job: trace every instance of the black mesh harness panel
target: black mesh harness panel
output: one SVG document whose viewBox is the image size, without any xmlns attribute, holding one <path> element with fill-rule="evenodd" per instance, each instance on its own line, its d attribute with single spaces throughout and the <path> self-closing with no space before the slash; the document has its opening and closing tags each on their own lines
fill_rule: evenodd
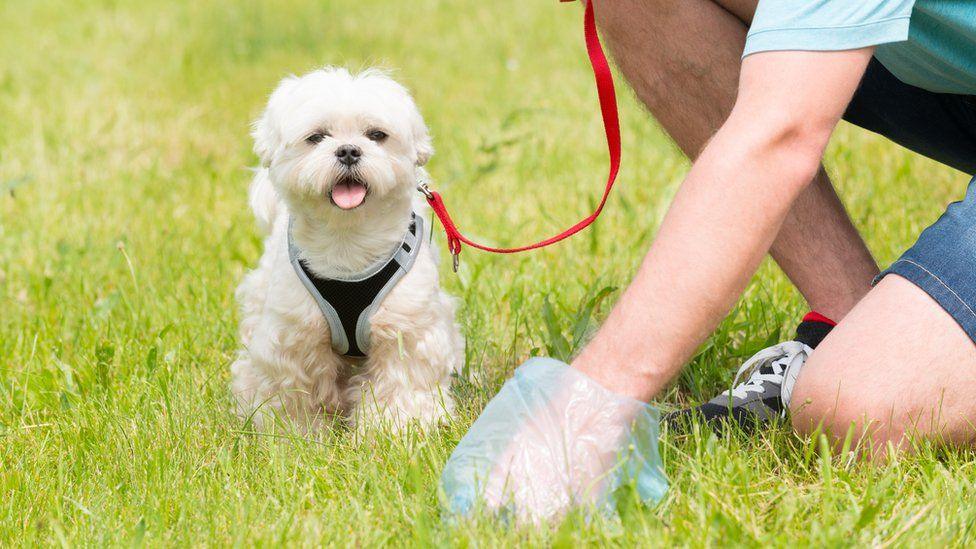
<svg viewBox="0 0 976 549">
<path fill-rule="evenodd" d="M 340 354 L 351 357 L 365 357 L 369 347 L 370 318 L 385 297 L 400 279 L 410 270 L 420 250 L 423 233 L 423 218 L 413 213 L 409 228 L 403 240 L 387 260 L 376 264 L 358 275 L 346 279 L 324 278 L 315 274 L 301 257 L 301 251 L 294 245 L 290 224 L 288 232 L 289 257 L 298 277 L 317 303 L 330 328 L 332 347 Z"/>
</svg>

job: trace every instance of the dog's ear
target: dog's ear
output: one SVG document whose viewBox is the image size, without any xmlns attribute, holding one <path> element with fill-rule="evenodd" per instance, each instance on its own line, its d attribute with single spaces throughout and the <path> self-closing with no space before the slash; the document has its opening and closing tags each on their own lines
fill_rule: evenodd
<svg viewBox="0 0 976 549">
<path fill-rule="evenodd" d="M 267 110 L 261 117 L 253 123 L 251 134 L 254 140 L 253 150 L 258 157 L 262 168 L 267 169 L 270 165 L 275 151 L 280 145 L 280 137 L 270 121 Z"/>
<path fill-rule="evenodd" d="M 255 216 L 259 229 L 265 234 L 270 234 L 279 210 L 278 196 L 270 179 L 268 168 L 263 167 L 255 169 L 253 179 L 249 191 L 249 204 Z"/>
<path fill-rule="evenodd" d="M 282 102 L 286 101 L 286 97 L 298 82 L 298 78 L 292 75 L 283 79 L 271 95 L 266 108 L 262 114 L 252 125 L 252 130 L 251 134 L 254 140 L 253 150 L 259 158 L 262 167 L 266 168 L 270 166 L 272 160 L 283 146 L 282 134 L 277 121 Z"/>
<path fill-rule="evenodd" d="M 269 168 L 274 155 L 281 146 L 281 135 L 279 130 L 275 121 L 275 110 L 274 101 L 275 95 L 273 94 L 266 108 L 259 118 L 252 123 L 251 134 L 254 142 L 253 149 L 254 153 L 258 156 L 261 168 L 265 169 Z"/>
<path fill-rule="evenodd" d="M 415 161 L 417 166 L 425 166 L 434 152 L 430 136 L 426 132 L 423 136 L 415 141 L 416 157 Z"/>
<path fill-rule="evenodd" d="M 427 164 L 434 152 L 431 137 L 422 117 L 416 109 L 412 116 L 412 128 L 414 147 L 416 156 L 415 159 L 415 164 L 422 167 Z"/>
</svg>

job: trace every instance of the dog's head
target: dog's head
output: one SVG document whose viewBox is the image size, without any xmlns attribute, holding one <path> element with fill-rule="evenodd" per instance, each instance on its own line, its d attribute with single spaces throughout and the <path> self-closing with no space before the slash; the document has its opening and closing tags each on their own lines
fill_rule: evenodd
<svg viewBox="0 0 976 549">
<path fill-rule="evenodd" d="M 427 128 L 413 100 L 407 90 L 382 72 L 370 70 L 354 75 L 342 68 L 324 68 L 299 77 L 292 76 L 284 79 L 270 97 L 266 110 L 253 126 L 254 148 L 276 189 L 291 205 L 331 215 L 345 215 L 350 211 L 382 210 L 381 205 L 388 200 L 409 201 L 417 181 L 417 170 L 426 163 L 433 151 Z"/>
</svg>

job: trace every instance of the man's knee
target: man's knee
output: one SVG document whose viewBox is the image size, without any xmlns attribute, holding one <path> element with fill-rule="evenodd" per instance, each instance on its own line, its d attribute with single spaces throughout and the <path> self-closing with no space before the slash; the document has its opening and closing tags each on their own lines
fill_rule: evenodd
<svg viewBox="0 0 976 549">
<path fill-rule="evenodd" d="M 652 13 L 664 18 L 674 16 L 690 9 L 702 8 L 700 3 L 697 7 L 694 2 L 675 2 L 671 0 L 583 0 L 594 1 L 595 12 L 602 28 L 604 24 L 634 22 L 636 15 Z M 746 26 L 750 25 L 758 4 L 758 0 L 696 0 L 697 2 L 715 4 L 736 17 Z"/>
<path fill-rule="evenodd" d="M 712 0 L 721 6 L 742 21 L 745 25 L 750 26 L 758 5 L 758 0 Z"/>
<path fill-rule="evenodd" d="M 618 23 L 635 22 L 634 16 L 651 13 L 665 15 L 679 11 L 683 8 L 670 0 L 586 0 L 594 2 L 594 8 L 599 23 Z M 715 0 L 703 0 L 713 2 Z"/>
<path fill-rule="evenodd" d="M 675 105 L 679 102 L 697 102 L 706 104 L 696 108 L 708 108 L 710 103 L 724 103 L 733 98 L 738 75 L 737 68 L 725 69 L 729 74 L 716 70 L 716 58 L 723 58 L 727 52 L 717 45 L 711 49 L 705 48 L 701 34 L 716 27 L 714 16 L 726 13 L 724 9 L 712 0 L 699 0 L 676 2 L 672 0 L 595 0 L 597 23 L 615 62 L 639 96 L 657 117 L 662 110 L 676 110 Z M 700 87 L 719 86 L 724 90 L 719 99 L 709 96 L 707 100 L 702 100 Z M 725 48 L 741 52 L 741 44 L 730 42 Z"/>
<path fill-rule="evenodd" d="M 973 420 L 976 416 L 976 401 L 972 397 L 976 389 L 976 355 L 970 336 L 932 297 L 911 282 L 898 276 L 888 276 L 883 279 L 845 318 L 817 348 L 801 371 L 790 402 L 794 426 L 800 433 L 811 433 L 823 428 L 836 440 L 844 438 L 853 426 L 856 439 L 868 434 L 875 447 L 890 442 L 900 445 L 910 438 L 920 437 L 929 440 L 971 445 L 976 439 Z"/>
<path fill-rule="evenodd" d="M 659 35 L 667 30 L 668 12 L 676 9 L 669 0 L 589 0 L 594 2 L 595 13 L 598 27 L 610 47 L 612 55 L 620 62 L 619 56 L 626 56 L 637 52 L 633 45 L 645 42 L 649 34 Z"/>
</svg>

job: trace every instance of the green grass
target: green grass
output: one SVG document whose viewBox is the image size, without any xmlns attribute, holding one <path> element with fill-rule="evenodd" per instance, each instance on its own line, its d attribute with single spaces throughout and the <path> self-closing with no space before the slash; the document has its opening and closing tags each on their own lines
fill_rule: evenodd
<svg viewBox="0 0 976 549">
<path fill-rule="evenodd" d="M 116 0 L 6 0 L 0 4 L 0 431 L 0 545 L 443 544 L 493 546 L 499 543 L 661 545 L 813 544 L 830 546 L 972 544 L 976 533 L 976 472 L 972 453 L 927 449 L 881 466 L 861 465 L 781 428 L 760 436 L 718 439 L 706 434 L 661 440 L 672 489 L 659 506 L 622 505 L 620 522 L 570 520 L 550 528 L 509 529 L 484 521 L 451 526 L 441 521 L 437 503 L 437 475 L 453 445 L 510 371 L 531 353 L 567 353 L 580 343 L 580 324 L 600 320 L 619 291 L 588 315 L 589 299 L 607 287 L 621 288 L 633 272 L 688 164 L 651 119 L 622 91 L 625 167 L 606 214 L 592 230 L 563 245 L 533 254 L 504 257 L 465 252 L 460 277 L 444 274 L 447 287 L 462 298 L 469 367 L 489 373 L 481 383 L 458 383 L 459 416 L 448 428 L 395 440 L 363 440 L 341 430 L 314 441 L 251 436 L 229 411 L 228 366 L 237 344 L 233 288 L 260 254 L 260 241 L 245 202 L 252 156 L 247 128 L 280 76 L 326 64 L 385 65 L 414 90 L 439 147 L 429 169 L 466 229 L 488 242 L 519 244 L 566 226 L 592 207 L 605 174 L 605 152 L 592 82 L 582 50 L 579 8 L 554 2 L 410 0 L 198 0 L 191 2 Z M 882 262 L 889 262 L 965 188 L 962 176 L 845 126 L 829 149 L 828 164 L 859 227 Z M 659 404 L 666 409 L 707 397 L 727 383 L 735 364 L 770 340 L 781 338 L 803 309 L 801 300 L 774 266 L 766 264 L 734 312 Z"/>
</svg>

